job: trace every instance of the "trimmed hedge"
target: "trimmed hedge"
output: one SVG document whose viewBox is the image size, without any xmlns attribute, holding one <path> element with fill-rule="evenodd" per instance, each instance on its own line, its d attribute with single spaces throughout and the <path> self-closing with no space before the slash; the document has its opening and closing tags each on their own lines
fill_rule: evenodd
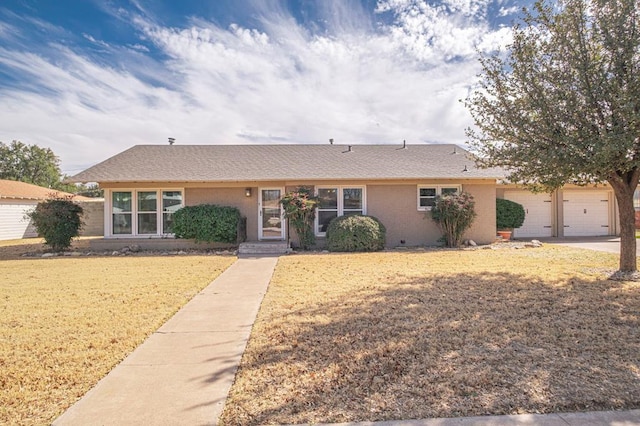
<svg viewBox="0 0 640 426">
<path fill-rule="evenodd" d="M 329 251 L 352 252 L 378 251 L 384 248 L 386 233 L 386 229 L 382 223 L 375 217 L 362 215 L 350 215 L 346 216 L 340 216 L 333 219 L 328 226 L 326 235 L 327 241 L 327 246 Z"/>
<path fill-rule="evenodd" d="M 177 238 L 189 239 L 193 239 L 197 242 L 208 242 L 237 243 L 239 240 L 239 230 L 240 226 L 243 222 L 239 211 L 236 207 L 221 206 L 210 204 L 202 204 L 194 206 L 186 206 L 176 211 L 173 215 L 173 232 Z"/>
<path fill-rule="evenodd" d="M 525 219 L 525 212 L 524 207 L 520 204 L 509 200 L 497 198 L 496 201 L 496 226 L 498 230 L 518 228 L 522 226 Z"/>
</svg>

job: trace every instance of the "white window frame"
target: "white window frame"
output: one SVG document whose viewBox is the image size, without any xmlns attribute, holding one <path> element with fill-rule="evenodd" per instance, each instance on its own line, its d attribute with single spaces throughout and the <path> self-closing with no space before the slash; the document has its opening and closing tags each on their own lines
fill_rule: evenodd
<svg viewBox="0 0 640 426">
<path fill-rule="evenodd" d="M 132 238 L 136 237 L 145 238 L 152 238 L 173 237 L 174 233 L 163 233 L 164 218 L 163 197 L 163 192 L 180 192 L 182 196 L 180 207 L 185 207 L 185 192 L 184 188 L 116 188 L 105 190 L 105 203 L 107 204 L 105 210 L 105 237 L 112 238 Z M 115 192 L 130 192 L 132 195 L 132 211 L 127 213 L 132 214 L 131 234 L 114 234 L 113 229 L 113 203 L 112 194 Z M 139 212 L 138 205 L 138 192 L 156 192 L 156 233 L 150 234 L 140 234 L 138 231 L 138 214 L 143 212 Z"/>
<path fill-rule="evenodd" d="M 319 189 L 335 189 L 338 191 L 337 198 L 337 216 L 339 217 L 344 215 L 344 189 L 362 189 L 362 214 L 366 215 L 367 210 L 366 195 L 366 186 L 362 185 L 320 185 L 315 187 L 315 194 L 317 197 Z M 320 232 L 320 227 L 318 209 L 317 207 L 314 223 L 314 231 L 316 236 L 321 237 L 325 237 L 327 232 Z M 347 212 L 355 210 L 353 209 L 347 209 Z"/>
<path fill-rule="evenodd" d="M 462 190 L 462 184 L 419 184 L 417 187 L 417 211 L 430 211 L 432 208 L 432 206 L 421 206 L 420 203 L 421 198 L 420 193 L 420 189 L 436 189 L 435 197 L 442 195 L 442 189 L 456 188 L 456 189 L 459 194 Z"/>
</svg>

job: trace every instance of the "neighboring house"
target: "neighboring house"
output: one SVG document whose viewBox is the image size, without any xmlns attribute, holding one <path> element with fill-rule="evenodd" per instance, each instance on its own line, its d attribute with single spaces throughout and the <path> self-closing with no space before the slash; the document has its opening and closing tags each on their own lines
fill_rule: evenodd
<svg viewBox="0 0 640 426">
<path fill-rule="evenodd" d="M 516 237 L 532 237 L 574 235 L 603 235 L 615 233 L 615 205 L 609 188 L 566 188 L 551 195 L 541 195 L 497 182 L 505 177 L 500 169 L 477 169 L 470 154 L 458 146 L 446 144 L 402 145 L 145 145 L 135 146 L 70 178 L 75 182 L 98 182 L 105 192 L 104 235 L 106 239 L 131 238 L 170 238 L 172 213 L 181 207 L 206 203 L 237 207 L 247 219 L 247 240 L 288 240 L 287 229 L 279 202 L 284 193 L 300 186 L 311 187 L 321 201 L 313 228 L 321 244 L 330 220 L 337 216 L 360 213 L 377 217 L 387 228 L 387 246 L 436 245 L 441 235 L 440 229 L 427 215 L 437 196 L 449 192 L 467 191 L 474 196 L 478 215 L 472 227 L 464 236 L 482 244 L 496 241 L 495 196 L 521 202 L 527 213 L 525 225 L 515 233 Z"/>
<path fill-rule="evenodd" d="M 354 213 L 361 213 L 377 217 L 387 228 L 387 246 L 436 244 L 442 233 L 427 215 L 437 195 L 455 191 L 467 191 L 475 197 L 478 216 L 467 236 L 481 244 L 495 241 L 495 213 L 496 181 L 502 174 L 494 170 L 478 170 L 466 151 L 454 145 L 147 145 L 135 146 L 71 178 L 75 182 L 98 182 L 105 192 L 105 238 L 161 238 L 171 234 L 171 215 L 178 207 L 208 203 L 237 207 L 247 219 L 247 240 L 287 240 L 287 227 L 283 221 L 279 200 L 286 192 L 301 186 L 310 186 L 322 201 L 316 215 L 315 232 L 322 242 L 328 222 L 334 217 Z"/>
<path fill-rule="evenodd" d="M 103 200 L 96 200 L 46 188 L 22 182 L 9 180 L 0 180 L 0 240 L 5 240 L 37 237 L 37 232 L 30 221 L 26 216 L 27 212 L 35 208 L 39 202 L 55 196 L 74 196 L 73 200 L 80 202 L 86 213 L 93 211 L 94 213 L 84 218 L 88 225 L 89 232 L 82 235 L 102 235 L 103 221 Z"/>
</svg>

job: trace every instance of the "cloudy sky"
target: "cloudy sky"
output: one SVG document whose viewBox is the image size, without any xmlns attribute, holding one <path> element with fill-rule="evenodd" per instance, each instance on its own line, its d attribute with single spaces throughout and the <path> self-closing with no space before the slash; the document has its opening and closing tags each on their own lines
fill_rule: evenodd
<svg viewBox="0 0 640 426">
<path fill-rule="evenodd" d="M 472 120 L 460 101 L 473 87 L 479 69 L 476 50 L 489 52 L 509 42 L 512 22 L 530 1 L 504 0 L 11 0 L 1 0 L 0 5 L 0 141 L 7 143 L 15 140 L 50 148 L 60 157 L 63 171 L 72 175 L 135 144 L 166 144 L 169 136 L 181 144 L 219 144 L 328 143 L 329 137 L 342 144 L 387 143 L 465 143 L 464 130 Z"/>
</svg>

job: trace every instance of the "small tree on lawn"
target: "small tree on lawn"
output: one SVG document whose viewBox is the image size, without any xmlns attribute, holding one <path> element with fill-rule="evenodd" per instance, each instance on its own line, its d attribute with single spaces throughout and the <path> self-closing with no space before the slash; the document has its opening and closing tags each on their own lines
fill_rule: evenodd
<svg viewBox="0 0 640 426">
<path fill-rule="evenodd" d="M 55 198 L 43 201 L 38 204 L 35 209 L 27 213 L 27 217 L 32 220 L 39 235 L 43 237 L 46 243 L 52 250 L 57 252 L 62 251 L 70 247 L 72 239 L 78 236 L 83 224 L 81 217 L 83 213 L 83 208 L 71 200 L 72 196 L 65 198 Z"/>
<path fill-rule="evenodd" d="M 318 202 L 316 197 L 312 196 L 310 188 L 300 187 L 293 191 L 285 194 L 280 202 L 283 207 L 285 217 L 293 227 L 298 235 L 299 245 L 302 249 L 308 249 L 315 244 L 315 235 L 313 230 L 313 226 L 315 218 L 315 209 Z"/>
<path fill-rule="evenodd" d="M 438 224 L 442 231 L 445 244 L 448 247 L 459 247 L 463 240 L 463 235 L 471 226 L 476 216 L 474 197 L 465 191 L 460 193 L 446 194 L 438 197 L 431 211 L 431 218 Z"/>
</svg>

